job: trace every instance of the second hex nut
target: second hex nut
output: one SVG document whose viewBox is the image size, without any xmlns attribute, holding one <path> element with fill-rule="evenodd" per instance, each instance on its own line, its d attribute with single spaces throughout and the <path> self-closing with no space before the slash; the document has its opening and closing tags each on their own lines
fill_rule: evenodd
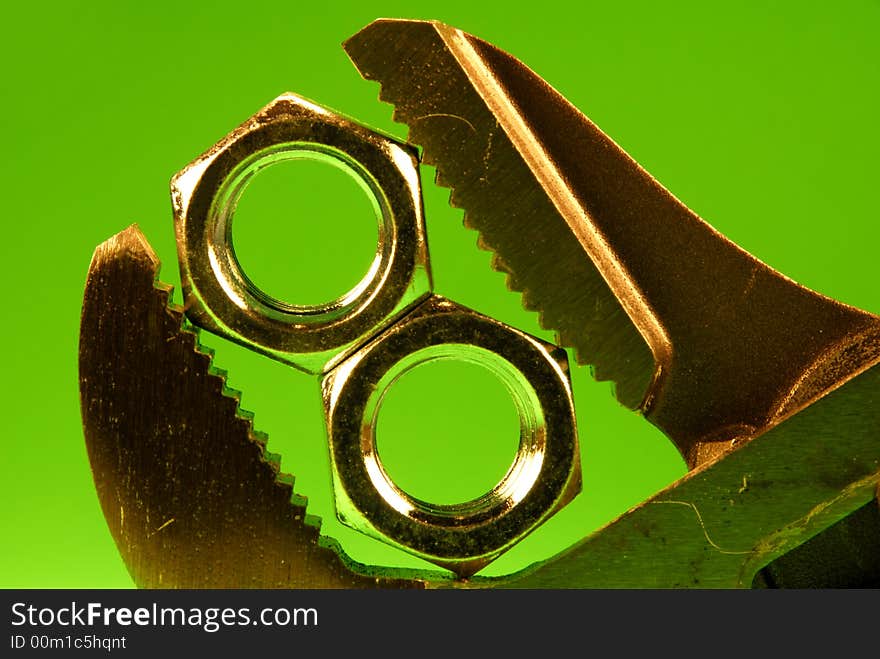
<svg viewBox="0 0 880 659">
<path fill-rule="evenodd" d="M 563 350 L 438 296 L 432 296 L 342 362 L 324 378 L 322 389 L 331 455 L 331 465 L 337 513 L 341 520 L 350 526 L 453 571 L 463 578 L 478 571 L 535 529 L 574 498 L 581 488 L 580 459 L 567 361 Z M 375 436 L 376 418 L 384 393 L 401 374 L 423 362 L 446 358 L 474 361 L 489 369 L 505 384 L 519 411 L 521 432 L 517 456 L 500 483 L 476 500 L 443 506 L 419 500 L 396 486 L 383 467 Z M 454 417 L 450 421 L 450 432 L 467 432 L 471 429 L 457 427 Z M 455 474 L 438 474 L 437 478 L 454 478 Z"/>
</svg>

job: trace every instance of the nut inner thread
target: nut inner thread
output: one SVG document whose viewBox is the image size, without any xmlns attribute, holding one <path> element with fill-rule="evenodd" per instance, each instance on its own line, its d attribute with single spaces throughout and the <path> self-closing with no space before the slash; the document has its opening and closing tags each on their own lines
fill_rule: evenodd
<svg viewBox="0 0 880 659">
<path fill-rule="evenodd" d="M 463 518 L 483 516 L 491 511 L 511 507 L 520 501 L 533 487 L 543 464 L 546 444 L 546 427 L 540 402 L 533 387 L 522 373 L 506 360 L 498 355 L 478 346 L 454 343 L 431 346 L 415 351 L 399 361 L 381 378 L 365 406 L 361 442 L 364 465 L 374 487 L 388 504 L 403 514 L 432 518 L 432 522 L 442 524 L 443 519 L 456 520 L 456 525 L 460 525 Z M 451 504 L 437 504 L 412 496 L 396 485 L 383 466 L 376 443 L 376 428 L 379 412 L 385 395 L 404 374 L 420 365 L 437 360 L 456 360 L 473 363 L 486 368 L 502 382 L 514 402 L 520 421 L 520 438 L 516 456 L 505 474 L 495 486 L 481 496 L 466 502 Z"/>
<path fill-rule="evenodd" d="M 376 198 L 362 180 L 345 164 L 308 151 L 264 165 L 250 177 L 232 211 L 231 226 L 231 248 L 243 274 L 269 297 L 288 303 L 290 307 L 319 307 L 347 296 L 368 273 L 376 260 L 381 217 Z"/>
<path fill-rule="evenodd" d="M 342 151 L 312 142 L 285 142 L 256 152 L 237 165 L 223 181 L 214 199 L 209 216 L 212 238 L 209 256 L 212 269 L 217 280 L 230 297 L 250 296 L 271 311 L 297 316 L 301 323 L 324 323 L 344 317 L 359 305 L 361 299 L 388 267 L 391 257 L 394 228 L 390 210 L 382 200 L 381 191 L 365 169 L 355 160 Z M 327 163 L 346 173 L 359 184 L 372 204 L 378 227 L 378 235 L 375 256 L 369 268 L 357 284 L 341 296 L 322 304 L 296 304 L 281 300 L 265 292 L 248 277 L 235 254 L 232 238 L 232 226 L 236 207 L 248 185 L 260 171 L 271 165 L 298 160 L 309 160 Z"/>
</svg>

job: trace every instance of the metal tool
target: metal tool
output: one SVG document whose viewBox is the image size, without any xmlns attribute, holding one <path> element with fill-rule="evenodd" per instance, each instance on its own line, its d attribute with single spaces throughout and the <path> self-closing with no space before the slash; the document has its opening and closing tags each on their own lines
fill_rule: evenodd
<svg viewBox="0 0 880 659">
<path fill-rule="evenodd" d="M 468 548 L 485 521 L 505 519 L 521 476 L 505 480 L 476 508 L 448 510 L 402 497 L 386 477 L 371 477 L 370 390 L 394 380 L 395 365 L 429 347 L 421 337 L 390 348 L 423 313 L 432 330 L 411 330 L 416 337 L 440 335 L 457 313 L 469 323 L 496 324 L 427 294 L 430 287 L 426 249 L 414 232 L 395 253 L 394 230 L 382 232 L 372 274 L 350 295 L 323 309 L 286 306 L 257 292 L 222 246 L 228 243 L 228 218 L 242 183 L 264 163 L 301 151 L 304 139 L 373 182 L 386 227 L 400 226 L 395 217 L 421 217 L 412 177 L 399 174 L 401 161 L 415 164 L 404 147 L 376 149 L 363 130 L 291 96 L 282 97 L 181 173 L 174 182 L 179 250 L 189 317 L 193 322 L 305 369 L 325 372 L 325 397 L 337 489 L 359 513 L 358 526 L 456 571 L 458 579 L 431 573 L 402 573 L 349 564 L 339 548 L 327 549 L 267 460 L 263 446 L 198 351 L 194 335 L 181 328 L 181 311 L 167 308 L 167 291 L 150 287 L 159 266 L 140 233 L 132 228 L 100 247 L 92 263 L 84 303 L 80 356 L 84 424 L 98 492 L 112 532 L 138 586 L 425 586 L 512 587 L 821 585 L 830 570 L 811 569 L 830 549 L 810 550 L 839 535 L 833 551 L 850 551 L 862 582 L 880 578 L 880 517 L 876 502 L 880 465 L 880 318 L 806 290 L 741 250 L 694 215 L 540 78 L 506 52 L 440 23 L 379 20 L 344 44 L 363 76 L 382 82 L 381 98 L 395 104 L 395 118 L 410 126 L 409 143 L 419 145 L 464 215 L 523 298 L 598 377 L 615 381 L 618 399 L 653 422 L 675 443 L 692 469 L 687 476 L 556 557 L 506 578 L 469 577 L 571 497 L 580 481 L 572 464 L 531 483 L 530 496 L 547 498 L 515 530 Z M 570 395 L 557 352 L 510 328 L 503 328 L 550 369 L 538 376 L 503 351 L 497 374 L 518 373 L 522 418 L 542 414 L 547 424 L 520 439 L 519 470 L 528 473 L 528 455 L 542 445 L 544 465 L 557 462 L 541 438 L 550 427 L 567 457 L 576 441 L 570 425 L 549 423 L 549 416 L 571 419 Z M 396 268 L 418 284 L 381 290 L 376 273 Z M 454 345 L 479 332 L 453 329 L 435 345 Z M 150 536 L 159 519 L 174 519 L 174 533 Z M 408 530 L 387 519 L 388 510 L 403 511 Z M 457 540 L 430 551 L 454 527 Z"/>
</svg>

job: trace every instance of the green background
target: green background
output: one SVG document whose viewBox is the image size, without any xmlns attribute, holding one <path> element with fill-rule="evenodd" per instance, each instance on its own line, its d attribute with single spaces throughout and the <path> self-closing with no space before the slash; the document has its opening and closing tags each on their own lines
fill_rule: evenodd
<svg viewBox="0 0 880 659">
<path fill-rule="evenodd" d="M 93 247 L 136 220 L 164 262 L 163 280 L 178 283 L 168 189 L 170 176 L 282 91 L 291 90 L 401 137 L 373 83 L 361 81 L 339 44 L 377 16 L 438 18 L 484 38 L 519 57 L 569 98 L 683 201 L 750 252 L 808 287 L 862 308 L 880 313 L 876 152 L 880 146 L 880 5 L 877 1 L 716 3 L 690 2 L 475 3 L 278 2 L 16 4 L 3 10 L 2 142 L 4 307 L 2 393 L 6 409 L 0 468 L 0 585 L 7 587 L 131 587 L 131 581 L 106 528 L 93 487 L 79 417 L 77 377 L 78 320 L 84 281 Z M 295 163 L 265 174 L 244 197 L 236 235 L 244 264 L 269 291 L 292 297 L 335 293 L 352 283 L 371 248 L 372 218 L 357 190 L 330 171 L 298 171 Z M 455 499 L 459 482 L 484 483 L 512 453 L 511 412 L 502 392 L 468 369 L 431 365 L 400 382 L 380 420 L 380 450 L 386 445 L 393 473 L 414 492 Z M 594 383 L 587 368 L 575 368 L 573 379 L 583 453 L 584 492 L 575 502 L 489 568 L 487 574 L 503 574 L 561 550 L 684 473 L 682 463 L 664 437 L 641 418 L 618 407 L 605 383 Z M 316 380 L 212 336 L 203 335 L 261 428 L 324 526 L 355 559 L 374 564 L 420 566 L 420 562 L 339 526 L 334 517 Z M 436 291 L 508 323 L 547 338 L 482 253 L 426 167 L 422 176 Z M 462 462 L 474 446 L 486 446 L 485 455 Z"/>
</svg>

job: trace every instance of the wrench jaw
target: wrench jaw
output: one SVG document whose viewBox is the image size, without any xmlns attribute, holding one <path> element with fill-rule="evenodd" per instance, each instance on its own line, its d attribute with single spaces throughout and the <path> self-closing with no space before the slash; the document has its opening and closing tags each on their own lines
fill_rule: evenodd
<svg viewBox="0 0 880 659">
<path fill-rule="evenodd" d="M 465 211 L 464 224 L 480 232 L 480 244 L 495 252 L 494 266 L 509 274 L 508 287 L 523 292 L 523 306 L 540 311 L 542 325 L 557 332 L 559 344 L 574 348 L 579 362 L 591 364 L 598 380 L 613 380 L 619 402 L 642 413 L 668 436 L 692 468 L 715 460 L 729 448 L 761 435 L 779 421 L 863 371 L 877 358 L 880 318 L 804 288 L 742 250 L 685 206 L 576 108 L 527 66 L 491 44 L 442 23 L 383 19 L 370 24 L 343 44 L 363 78 L 380 82 L 380 99 L 394 105 L 394 119 L 409 126 L 409 141 L 424 148 L 424 162 L 437 166 L 438 183 L 451 188 L 450 204 Z"/>
<path fill-rule="evenodd" d="M 307 514 L 305 498 L 293 493 L 293 477 L 278 472 L 279 459 L 266 451 L 266 437 L 253 430 L 251 419 L 239 410 L 237 396 L 226 387 L 224 379 L 211 365 L 211 356 L 199 347 L 196 333 L 183 327 L 183 310 L 169 305 L 171 287 L 157 283 L 159 261 L 140 230 L 134 225 L 97 247 L 89 270 L 83 302 L 79 354 L 81 408 L 86 444 L 98 497 L 110 531 L 136 586 L 147 588 L 423 588 L 428 576 L 369 568 L 351 561 L 333 540 L 320 536 L 318 519 Z"/>
</svg>

